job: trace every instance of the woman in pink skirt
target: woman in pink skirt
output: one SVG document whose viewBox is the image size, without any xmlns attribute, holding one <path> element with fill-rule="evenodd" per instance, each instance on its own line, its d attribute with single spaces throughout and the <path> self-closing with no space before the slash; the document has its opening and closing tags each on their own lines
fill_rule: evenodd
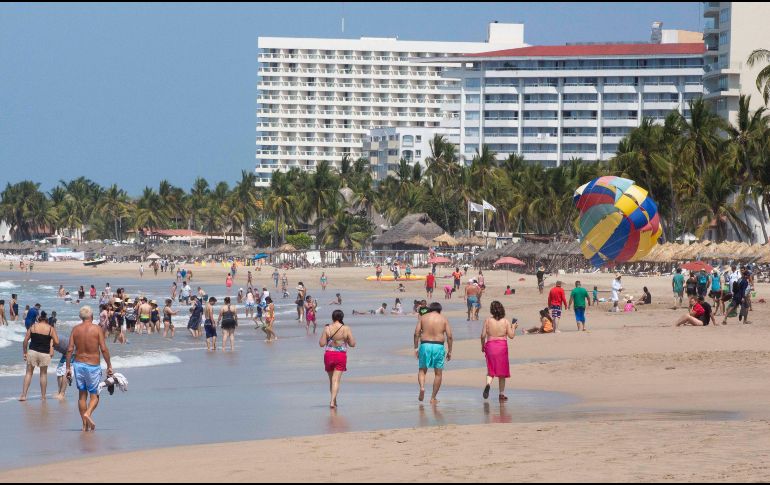
<svg viewBox="0 0 770 485">
<path fill-rule="evenodd" d="M 356 342 L 349 327 L 345 326 L 344 321 L 344 313 L 340 310 L 335 310 L 332 314 L 332 323 L 326 326 L 318 344 L 325 349 L 324 360 L 324 366 L 329 378 L 330 390 L 330 409 L 337 409 L 337 398 L 341 382 L 342 374 L 347 371 L 347 355 L 348 349 L 356 346 Z"/>
<path fill-rule="evenodd" d="M 505 318 L 505 311 L 503 305 L 498 301 L 492 301 L 490 311 L 491 315 L 484 323 L 481 336 L 482 351 L 486 357 L 488 371 L 486 384 L 483 394 L 484 399 L 488 399 L 492 381 L 497 376 L 499 383 L 499 401 L 505 401 L 509 400 L 504 394 L 506 379 L 510 377 L 510 370 L 508 354 L 508 344 L 507 340 L 515 338 L 515 331 L 517 327 L 516 320 L 512 323 Z"/>
</svg>

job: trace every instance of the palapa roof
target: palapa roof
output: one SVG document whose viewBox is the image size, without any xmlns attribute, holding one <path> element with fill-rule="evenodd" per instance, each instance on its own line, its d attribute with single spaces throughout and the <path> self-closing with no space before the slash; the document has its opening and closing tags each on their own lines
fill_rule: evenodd
<svg viewBox="0 0 770 485">
<path fill-rule="evenodd" d="M 449 246 L 456 246 L 460 245 L 459 241 L 447 233 L 446 233 L 432 239 L 435 242 L 445 244 Z"/>
<path fill-rule="evenodd" d="M 429 240 L 420 235 L 417 235 L 404 242 L 404 244 L 408 245 L 424 247 L 429 247 L 433 244 Z"/>
<path fill-rule="evenodd" d="M 444 230 L 438 225 L 432 221 L 428 214 L 423 213 L 409 215 L 405 217 L 396 225 L 374 241 L 374 246 L 381 246 L 403 244 L 407 244 L 407 241 L 413 237 L 418 235 L 430 240 L 443 234 Z"/>
</svg>

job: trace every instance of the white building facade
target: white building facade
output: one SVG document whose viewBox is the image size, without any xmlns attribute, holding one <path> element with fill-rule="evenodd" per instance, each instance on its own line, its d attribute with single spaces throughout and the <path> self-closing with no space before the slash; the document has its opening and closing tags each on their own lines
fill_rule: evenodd
<svg viewBox="0 0 770 485">
<path fill-rule="evenodd" d="M 711 102 L 717 113 L 726 120 L 734 123 L 737 118 L 739 95 L 751 95 L 751 109 L 755 110 L 763 105 L 762 97 L 756 86 L 756 76 L 764 66 L 764 62 L 751 68 L 747 65 L 747 59 L 753 50 L 761 48 L 770 48 L 770 29 L 767 22 L 770 17 L 770 2 L 703 2 L 704 22 L 704 39 L 706 46 L 704 73 L 704 87 L 705 99 Z"/>
<path fill-rule="evenodd" d="M 688 115 L 688 101 L 703 95 L 702 83 L 704 42 L 682 43 L 596 44 L 528 47 L 460 56 L 446 59 L 461 67 L 445 70 L 446 77 L 459 80 L 459 95 L 445 105 L 447 114 L 441 126 L 455 133 L 449 140 L 459 145 L 459 154 L 467 163 L 485 143 L 503 159 L 514 153 L 523 155 L 526 160 L 546 166 L 556 166 L 573 158 L 581 158 L 587 161 L 606 160 L 614 155 L 621 140 L 646 117 L 662 121 L 673 109 Z"/>
<path fill-rule="evenodd" d="M 377 182 L 384 180 L 389 174 L 394 176 L 402 158 L 411 165 L 418 163 L 425 167 L 424 159 L 431 155 L 430 143 L 436 134 L 448 135 L 439 128 L 392 127 L 394 128 L 377 128 L 372 130 L 363 145 L 364 155 L 369 160 L 373 178 Z"/>
<path fill-rule="evenodd" d="M 488 50 L 523 47 L 523 24 L 504 24 L 494 23 L 489 25 L 487 42 L 447 42 L 403 41 L 393 38 L 331 39 L 260 37 L 258 41 L 259 76 L 257 102 L 256 172 L 259 186 L 268 186 L 274 170 L 285 171 L 292 167 L 313 171 L 319 161 L 325 160 L 338 165 L 344 154 L 355 158 L 367 155 L 362 147 L 371 129 L 389 127 L 438 128 L 443 116 L 442 105 L 454 95 L 452 88 L 457 82 L 441 76 L 442 68 L 449 65 L 443 57 Z M 432 62 L 422 63 L 410 62 L 415 58 L 432 58 Z"/>
</svg>

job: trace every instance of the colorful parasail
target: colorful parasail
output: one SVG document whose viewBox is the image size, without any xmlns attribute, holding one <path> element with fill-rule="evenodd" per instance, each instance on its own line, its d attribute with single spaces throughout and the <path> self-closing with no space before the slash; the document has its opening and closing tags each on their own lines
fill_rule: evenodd
<svg viewBox="0 0 770 485">
<path fill-rule="evenodd" d="M 585 257 L 596 267 L 609 266 L 614 264 L 637 261 L 644 257 L 654 248 L 662 234 L 657 205 L 649 196 L 647 191 L 631 180 L 613 176 L 604 176 L 593 180 L 577 189 L 574 196 L 574 203 L 579 212 L 579 218 L 576 225 L 582 236 L 581 249 Z"/>
</svg>

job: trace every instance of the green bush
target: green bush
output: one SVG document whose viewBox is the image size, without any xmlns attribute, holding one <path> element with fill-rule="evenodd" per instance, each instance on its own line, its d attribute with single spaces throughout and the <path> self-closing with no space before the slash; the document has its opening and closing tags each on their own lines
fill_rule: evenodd
<svg viewBox="0 0 770 485">
<path fill-rule="evenodd" d="M 313 242 L 313 238 L 305 233 L 300 233 L 298 234 L 288 235 L 286 238 L 286 242 L 292 245 L 298 249 L 308 249 L 312 246 Z"/>
</svg>

